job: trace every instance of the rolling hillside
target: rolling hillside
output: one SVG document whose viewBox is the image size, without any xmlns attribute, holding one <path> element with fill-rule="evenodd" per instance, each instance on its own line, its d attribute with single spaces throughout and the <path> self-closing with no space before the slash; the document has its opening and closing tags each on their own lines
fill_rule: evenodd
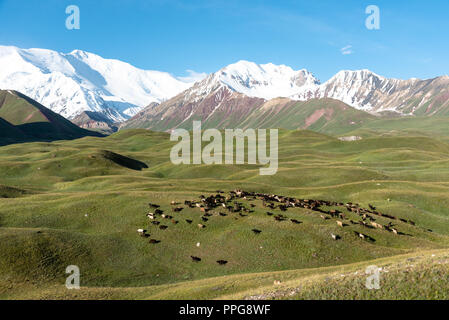
<svg viewBox="0 0 449 320">
<path fill-rule="evenodd" d="M 6 134 L 0 136 L 0 143 L 35 141 L 43 141 L 66 140 L 75 139 L 87 136 L 101 136 L 101 134 L 79 128 L 75 125 L 61 116 L 55 113 L 28 97 L 16 91 L 12 91 L 0 90 L 0 107 L 1 129 Z"/>
<path fill-rule="evenodd" d="M 296 287 L 305 275 L 312 285 L 309 291 L 294 293 L 300 297 L 346 297 L 347 291 L 318 293 L 326 275 L 363 271 L 366 265 L 376 261 L 394 268 L 410 257 L 420 255 L 427 257 L 418 271 L 413 287 L 419 293 L 432 295 L 432 278 L 419 278 L 437 249 L 443 262 L 449 243 L 449 218 L 447 208 L 449 204 L 449 143 L 422 135 L 373 135 L 358 141 L 348 142 L 310 131 L 281 131 L 279 137 L 279 171 L 275 176 L 261 177 L 257 165 L 225 165 L 217 166 L 197 165 L 175 166 L 168 160 L 172 144 L 167 134 L 142 130 L 124 130 L 105 138 L 89 137 L 77 140 L 0 147 L 0 181 L 5 197 L 0 200 L 0 297 L 5 298 L 52 298 L 56 297 L 87 298 L 182 298 L 249 297 L 275 291 Z M 376 223 L 387 225 L 390 221 L 400 233 L 360 226 L 361 217 L 353 212 L 345 213 L 344 226 L 338 226 L 336 218 L 322 219 L 319 212 L 307 208 L 269 209 L 258 199 L 234 199 L 250 211 L 239 213 L 213 209 L 205 222 L 200 208 L 185 206 L 184 200 L 199 201 L 222 190 L 229 196 L 229 191 L 241 188 L 251 192 L 274 194 L 303 199 L 318 199 L 346 203 L 357 203 L 366 209 L 370 204 L 387 216 L 376 217 Z M 75 297 L 64 289 L 65 267 L 73 263 L 81 268 L 83 290 Z M 151 209 L 149 203 L 156 204 L 175 221 L 157 216 L 160 225 L 153 224 L 146 215 Z M 284 221 L 276 221 L 267 211 L 287 217 Z M 150 237 L 142 237 L 136 231 L 140 228 L 146 229 Z M 281 280 L 285 287 L 273 287 L 273 280 Z M 172 201 L 184 209 L 175 213 Z M 355 232 L 362 233 L 370 237 L 362 240 Z M 202 258 L 200 262 L 192 261 L 191 256 Z M 228 261 L 225 265 L 217 264 L 218 259 Z M 206 228 L 198 228 L 197 224 L 205 224 Z M 334 241 L 332 233 L 341 237 Z M 161 242 L 150 243 L 151 238 Z M 358 291 L 363 296 L 363 286 Z"/>
</svg>

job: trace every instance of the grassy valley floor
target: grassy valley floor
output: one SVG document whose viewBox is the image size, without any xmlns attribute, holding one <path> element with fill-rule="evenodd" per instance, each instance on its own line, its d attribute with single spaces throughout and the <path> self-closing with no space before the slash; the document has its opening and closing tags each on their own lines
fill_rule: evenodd
<svg viewBox="0 0 449 320">
<path fill-rule="evenodd" d="M 341 141 L 334 137 L 309 131 L 279 131 L 279 172 L 274 176 L 259 176 L 259 166 L 245 165 L 199 165 L 177 166 L 171 164 L 169 135 L 142 130 L 124 130 L 105 138 L 88 137 L 71 141 L 42 142 L 9 145 L 0 148 L 0 299 L 32 298 L 125 299 L 244 298 L 261 299 L 447 298 L 449 290 L 447 261 L 449 253 L 449 144 L 445 138 L 435 138 L 421 132 L 377 134 L 371 129 L 360 130 L 363 140 Z M 382 212 L 416 224 L 393 221 L 401 235 L 377 229 L 366 229 L 354 223 L 340 228 L 334 219 L 323 220 L 316 211 L 292 207 L 282 214 L 301 223 L 277 222 L 265 212 L 282 213 L 279 209 L 268 210 L 260 200 L 241 201 L 245 206 L 254 205 L 253 211 L 244 217 L 231 213 L 221 217 L 216 209 L 206 222 L 202 222 L 200 209 L 186 207 L 182 212 L 172 212 L 170 201 L 180 202 L 240 188 L 252 192 L 270 193 L 299 198 L 359 203 L 362 207 L 375 206 Z M 164 231 L 151 224 L 147 216 L 149 202 L 158 204 L 179 223 L 162 222 L 169 227 Z M 381 290 L 367 290 L 364 286 L 366 266 L 373 264 L 383 268 Z M 74 292 L 64 288 L 67 265 L 80 266 L 82 289 Z M 135 232 L 144 227 L 153 238 L 161 241 L 153 245 Z M 362 232 L 376 240 L 371 242 L 358 238 L 353 232 Z M 347 213 L 347 221 L 361 219 L 351 213 Z M 383 224 L 390 222 L 386 217 L 379 217 L 376 221 Z M 202 258 L 200 263 L 192 262 L 191 255 Z M 342 239 L 334 241 L 330 234 L 338 234 Z M 229 261 L 226 265 L 216 264 L 219 259 Z M 208 225 L 205 229 L 198 229 L 197 223 Z M 258 236 L 253 231 L 254 227 L 262 231 Z"/>
</svg>

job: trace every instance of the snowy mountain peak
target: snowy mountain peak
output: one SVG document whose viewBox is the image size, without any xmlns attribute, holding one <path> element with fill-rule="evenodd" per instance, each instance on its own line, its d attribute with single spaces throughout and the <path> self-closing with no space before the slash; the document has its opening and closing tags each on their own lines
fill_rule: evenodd
<svg viewBox="0 0 449 320">
<path fill-rule="evenodd" d="M 179 80 L 168 73 L 158 71 L 142 70 L 122 61 L 103 58 L 95 54 L 80 50 L 75 50 L 70 53 L 66 54 L 44 49 L 21 49 L 10 46 L 0 46 L 0 89 L 13 89 L 27 95 L 56 112 L 70 119 L 85 111 L 99 112 L 104 114 L 113 121 L 122 121 L 135 114 L 145 106 L 152 102 L 162 102 L 189 88 L 194 83 Z"/>
<path fill-rule="evenodd" d="M 226 86 L 232 90 L 246 95 L 250 97 L 257 97 L 266 99 L 270 99 L 278 97 L 287 97 L 294 94 L 304 87 L 312 87 L 318 85 L 319 81 L 311 73 L 304 69 L 296 71 L 290 67 L 283 65 L 276 65 L 271 63 L 265 64 L 258 64 L 248 61 L 242 60 L 223 68 L 204 81 L 204 85 L 208 88 L 215 87 L 222 85 Z M 205 88 L 204 92 L 211 92 Z"/>
</svg>

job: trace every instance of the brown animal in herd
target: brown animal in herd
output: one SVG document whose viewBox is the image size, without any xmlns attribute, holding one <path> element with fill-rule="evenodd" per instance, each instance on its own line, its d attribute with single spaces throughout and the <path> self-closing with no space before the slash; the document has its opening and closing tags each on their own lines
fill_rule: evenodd
<svg viewBox="0 0 449 320">
<path fill-rule="evenodd" d="M 375 222 L 371 222 L 371 225 L 375 228 L 380 229 L 384 229 L 383 225 L 379 224 Z"/>
<path fill-rule="evenodd" d="M 159 229 L 164 230 L 165 230 L 169 227 L 165 225 L 161 225 L 160 224 Z"/>
<path fill-rule="evenodd" d="M 228 262 L 229 261 L 223 260 L 217 260 L 217 263 L 220 265 L 226 265 Z"/>
<path fill-rule="evenodd" d="M 189 219 L 184 220 L 189 224 L 191 224 L 193 221 Z"/>
<path fill-rule="evenodd" d="M 151 244 L 157 244 L 161 242 L 160 240 L 150 239 L 149 242 Z"/>
<path fill-rule="evenodd" d="M 256 229 L 252 229 L 252 230 L 255 234 L 259 234 L 263 231 Z"/>
<path fill-rule="evenodd" d="M 191 256 L 192 261 L 196 262 L 200 262 L 201 260 L 201 258 L 195 256 Z"/>
<path fill-rule="evenodd" d="M 295 219 L 291 219 L 291 222 L 294 224 L 301 224 L 301 222 Z"/>
<path fill-rule="evenodd" d="M 172 210 L 175 212 L 180 212 L 185 208 L 181 207 L 177 207 Z"/>
</svg>

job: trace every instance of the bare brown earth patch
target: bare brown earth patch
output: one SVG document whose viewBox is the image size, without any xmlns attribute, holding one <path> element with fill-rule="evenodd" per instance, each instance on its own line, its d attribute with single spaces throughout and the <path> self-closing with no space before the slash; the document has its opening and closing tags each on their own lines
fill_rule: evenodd
<svg viewBox="0 0 449 320">
<path fill-rule="evenodd" d="M 319 120 L 321 117 L 325 116 L 325 118 L 329 121 L 331 118 L 335 110 L 328 108 L 325 109 L 321 109 L 317 110 L 305 120 L 305 124 L 303 128 L 305 129 L 309 127 Z"/>
</svg>

